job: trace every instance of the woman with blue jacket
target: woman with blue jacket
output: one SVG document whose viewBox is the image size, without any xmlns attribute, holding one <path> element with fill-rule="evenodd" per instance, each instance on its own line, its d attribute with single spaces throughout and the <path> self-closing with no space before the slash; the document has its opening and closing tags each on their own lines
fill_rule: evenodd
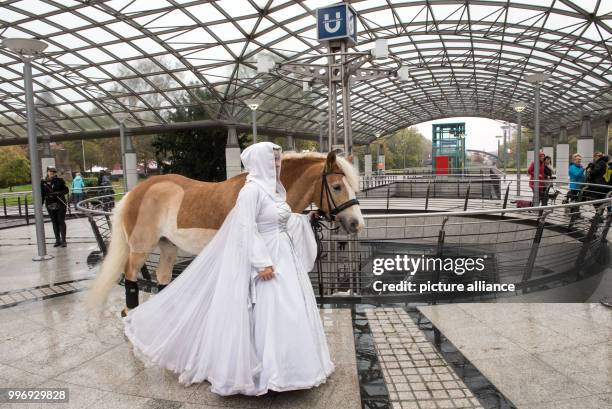
<svg viewBox="0 0 612 409">
<path fill-rule="evenodd" d="M 583 181 L 584 175 L 584 168 L 581 164 L 582 156 L 577 153 L 573 155 L 573 162 L 569 166 L 569 172 L 570 186 L 570 192 L 575 192 L 576 197 L 582 186 L 580 185 Z"/>
<path fill-rule="evenodd" d="M 568 202 L 577 202 L 580 191 L 582 187 L 582 183 L 584 180 L 584 175 L 585 169 L 581 164 L 582 156 L 577 153 L 572 156 L 573 161 L 570 163 L 568 172 L 570 181 L 569 188 L 567 195 Z M 570 208 L 570 213 L 578 212 L 578 207 Z"/>
<path fill-rule="evenodd" d="M 83 179 L 81 173 L 77 172 L 75 177 L 72 182 L 72 200 L 76 211 L 76 206 L 78 202 L 79 202 L 85 198 L 85 191 L 84 193 L 85 184 Z"/>
</svg>

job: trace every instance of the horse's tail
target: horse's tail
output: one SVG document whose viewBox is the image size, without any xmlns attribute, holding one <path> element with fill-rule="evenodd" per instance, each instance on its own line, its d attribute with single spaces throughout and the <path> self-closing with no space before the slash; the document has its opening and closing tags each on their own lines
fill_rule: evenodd
<svg viewBox="0 0 612 409">
<path fill-rule="evenodd" d="M 127 199 L 126 194 L 121 201 L 115 206 L 112 218 L 112 224 L 111 239 L 109 247 L 100 269 L 86 297 L 86 304 L 91 308 L 98 308 L 105 304 L 109 293 L 113 287 L 118 281 L 124 271 L 129 255 L 129 247 L 123 221 Z"/>
</svg>

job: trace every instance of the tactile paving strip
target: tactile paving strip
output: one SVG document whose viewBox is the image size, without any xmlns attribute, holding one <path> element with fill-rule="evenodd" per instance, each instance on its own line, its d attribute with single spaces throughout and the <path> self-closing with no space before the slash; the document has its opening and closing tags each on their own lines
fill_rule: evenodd
<svg viewBox="0 0 612 409">
<path fill-rule="evenodd" d="M 380 308 L 368 309 L 366 313 L 374 340 L 393 409 L 402 409 L 483 408 L 478 400 L 430 342 L 409 315 L 403 308 Z"/>
</svg>

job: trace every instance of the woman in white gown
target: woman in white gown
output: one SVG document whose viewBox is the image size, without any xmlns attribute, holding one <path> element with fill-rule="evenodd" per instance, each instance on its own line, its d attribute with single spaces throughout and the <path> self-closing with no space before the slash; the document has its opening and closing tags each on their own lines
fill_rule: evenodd
<svg viewBox="0 0 612 409">
<path fill-rule="evenodd" d="M 211 391 L 221 395 L 237 394 L 262 395 L 270 390 L 279 391 L 310 388 L 322 384 L 334 370 L 313 291 L 308 275 L 316 257 L 316 243 L 307 215 L 292 213 L 286 201 L 286 192 L 279 179 L 281 146 L 269 142 L 261 142 L 250 146 L 241 153 L 241 160 L 249 173 L 235 205 L 214 237 L 185 270 L 162 291 L 128 313 L 124 320 L 126 335 L 133 344 L 135 354 L 148 365 L 159 365 L 179 374 L 179 382 L 186 385 L 207 380 L 211 383 Z"/>
</svg>

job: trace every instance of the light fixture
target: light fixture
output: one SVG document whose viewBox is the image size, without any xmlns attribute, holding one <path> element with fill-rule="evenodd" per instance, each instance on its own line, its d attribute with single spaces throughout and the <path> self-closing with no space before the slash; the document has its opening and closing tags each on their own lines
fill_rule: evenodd
<svg viewBox="0 0 612 409">
<path fill-rule="evenodd" d="M 259 98 L 251 98 L 253 99 L 248 99 L 243 102 L 251 109 L 252 113 L 252 129 L 253 143 L 257 143 L 257 112 L 256 112 L 259 107 L 263 102 L 263 100 Z"/>
<path fill-rule="evenodd" d="M 550 76 L 551 75 L 543 72 L 539 72 L 533 74 L 527 75 L 525 76 L 525 80 L 530 83 L 538 83 L 545 82 Z"/>
<path fill-rule="evenodd" d="M 400 67 L 397 73 L 398 79 L 402 82 L 408 82 L 410 79 L 409 70 L 407 66 L 403 66 L 401 67 Z"/>
<path fill-rule="evenodd" d="M 47 44 L 40 40 L 20 38 L 6 38 L 2 40 L 2 46 L 15 53 L 20 57 L 23 63 L 23 73 L 25 97 L 27 124 L 26 128 L 27 132 L 30 163 L 30 176 L 32 181 L 36 181 L 41 179 L 41 165 L 39 158 L 37 145 L 35 109 L 32 74 L 32 59 L 37 56 L 41 55 L 43 51 L 47 48 Z M 47 254 L 45 238 L 43 213 L 42 208 L 42 192 L 40 183 L 32 183 L 32 194 L 34 205 L 35 227 L 37 248 L 38 254 L 31 259 L 34 261 L 50 260 L 53 256 Z"/>
<path fill-rule="evenodd" d="M 526 103 L 521 101 L 518 101 L 513 104 L 513 108 L 516 112 L 520 113 L 524 111 L 526 107 L 527 104 Z"/>
<path fill-rule="evenodd" d="M 374 58 L 375 59 L 381 59 L 388 58 L 389 52 L 387 39 L 377 39 L 375 43 L 375 47 L 371 50 L 371 54 Z"/>
<path fill-rule="evenodd" d="M 258 54 L 256 58 L 257 72 L 259 74 L 266 74 L 270 72 L 274 67 L 275 63 L 273 59 L 270 55 L 264 54 Z"/>
<path fill-rule="evenodd" d="M 28 56 L 34 56 L 42 53 L 48 46 L 48 44 L 42 41 L 34 39 L 18 38 L 6 38 L 2 40 L 3 46 L 16 53 L 21 55 Z"/>
<path fill-rule="evenodd" d="M 542 72 L 538 72 L 525 76 L 525 80 L 530 83 L 534 84 L 534 109 L 533 116 L 534 130 L 533 134 L 534 148 L 534 152 L 539 152 L 540 146 L 540 90 L 541 84 L 550 78 L 550 74 Z M 533 176 L 534 183 L 533 196 L 533 200 L 532 202 L 534 206 L 540 206 L 540 187 L 539 185 L 540 181 L 539 166 L 535 166 Z"/>
<path fill-rule="evenodd" d="M 312 80 L 304 80 L 302 83 L 302 91 L 305 93 L 312 91 Z"/>
<path fill-rule="evenodd" d="M 248 99 L 244 101 L 247 106 L 252 110 L 254 111 L 258 109 L 259 107 L 263 102 L 263 100 L 258 98 L 254 98 L 252 99 Z"/>
</svg>

